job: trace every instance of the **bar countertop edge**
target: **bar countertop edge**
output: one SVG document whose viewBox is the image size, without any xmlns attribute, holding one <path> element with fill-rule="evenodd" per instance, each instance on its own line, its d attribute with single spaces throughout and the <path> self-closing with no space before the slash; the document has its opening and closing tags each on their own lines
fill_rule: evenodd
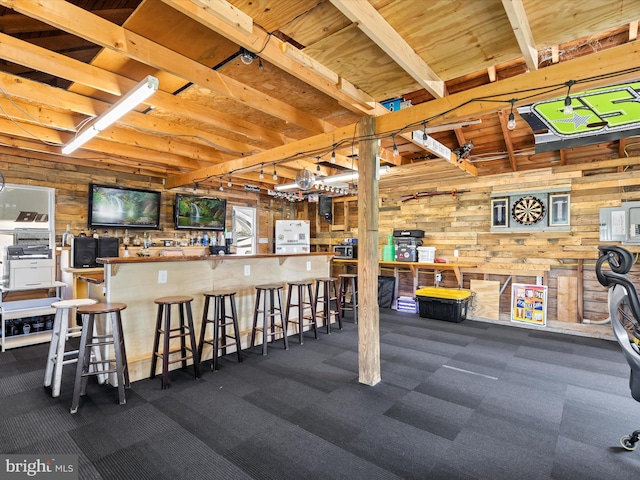
<svg viewBox="0 0 640 480">
<path fill-rule="evenodd" d="M 104 265 L 111 264 L 124 264 L 145 263 L 168 262 L 200 261 L 205 260 L 221 261 L 224 260 L 242 260 L 260 258 L 282 258 L 312 256 L 324 256 L 331 257 L 335 255 L 333 252 L 309 252 L 311 253 L 289 254 L 269 254 L 247 255 L 237 255 L 233 254 L 227 255 L 211 255 L 189 256 L 174 256 L 170 255 L 164 256 L 160 255 L 154 256 L 111 257 L 101 257 L 96 259 L 97 262 Z"/>
</svg>

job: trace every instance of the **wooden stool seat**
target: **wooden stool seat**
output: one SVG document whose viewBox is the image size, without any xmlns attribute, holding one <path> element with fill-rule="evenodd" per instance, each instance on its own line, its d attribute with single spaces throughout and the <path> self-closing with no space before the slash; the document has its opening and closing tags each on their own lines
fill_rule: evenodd
<svg viewBox="0 0 640 480">
<path fill-rule="evenodd" d="M 184 304 L 193 301 L 193 297 L 189 296 L 165 296 L 167 297 L 162 297 L 154 299 L 154 303 L 163 305 L 167 305 Z"/>
<path fill-rule="evenodd" d="M 288 283 L 288 290 L 287 301 L 285 311 L 285 324 L 288 328 L 289 322 L 297 325 L 298 331 L 299 343 L 303 345 L 303 331 L 305 326 L 313 327 L 314 335 L 314 339 L 318 338 L 316 315 L 312 289 L 313 281 L 293 281 Z M 290 317 L 291 311 L 293 307 L 297 307 L 298 318 L 291 320 Z M 293 293 L 295 289 L 297 296 L 297 303 L 293 303 Z M 304 321 L 306 318 L 308 321 L 306 325 Z M 305 314 L 306 309 L 309 313 Z"/>
<path fill-rule="evenodd" d="M 262 331 L 262 354 L 267 356 L 267 344 L 275 338 L 278 334 L 282 334 L 285 348 L 288 351 L 288 341 L 286 331 L 286 323 L 283 316 L 282 294 L 283 286 L 280 284 L 264 284 L 256 286 L 256 300 L 254 310 L 254 318 L 251 339 L 251 347 L 255 346 L 255 338 L 258 331 Z M 262 314 L 262 326 L 258 326 L 258 318 Z M 279 318 L 280 324 L 276 323 L 276 318 Z"/>
<path fill-rule="evenodd" d="M 196 341 L 192 315 L 191 304 L 193 297 L 189 296 L 168 296 L 157 298 L 153 301 L 158 305 L 151 366 L 150 378 L 155 378 L 158 357 L 162 360 L 162 390 L 169 387 L 169 365 L 173 363 L 182 362 L 182 369 L 186 368 L 188 359 L 193 361 L 195 379 L 200 376 L 198 351 Z M 171 308 L 177 304 L 180 322 L 178 327 L 172 327 L 171 320 Z M 180 338 L 180 348 L 171 347 L 171 339 Z M 163 347 L 161 353 L 159 349 L 161 335 L 163 339 Z M 179 358 L 170 358 L 172 354 L 179 353 Z M 186 342 L 187 337 L 189 338 L 189 346 Z"/>
<path fill-rule="evenodd" d="M 219 290 L 204 293 L 205 301 L 203 312 L 198 353 L 201 362 L 204 343 L 212 345 L 213 349 L 211 368 L 212 372 L 218 370 L 219 358 L 219 350 L 222 350 L 222 354 L 226 356 L 227 347 L 235 345 L 238 362 L 242 362 L 240 335 L 235 299 L 236 291 L 230 290 Z M 210 339 L 205 339 L 208 324 L 213 324 L 213 337 Z M 209 318 L 210 299 L 214 300 L 214 314 L 212 319 Z M 233 328 L 233 334 L 227 333 L 227 327 Z M 227 315 L 227 305 L 231 313 Z M 233 343 L 228 343 L 229 340 L 233 340 Z"/>
<path fill-rule="evenodd" d="M 78 411 L 80 396 L 85 395 L 88 377 L 92 375 L 103 375 L 111 373 L 116 374 L 119 401 L 121 405 L 126 403 L 125 388 L 130 388 L 129 373 L 120 312 L 128 307 L 123 303 L 95 303 L 88 305 L 84 305 L 77 308 L 77 313 L 83 316 L 83 324 L 78 355 L 76 372 L 71 409 L 72 414 Z M 105 333 L 101 335 L 96 334 L 95 315 L 106 315 Z M 91 350 L 105 348 L 104 358 L 91 359 Z M 112 347 L 113 358 L 108 358 L 107 347 Z M 103 368 L 92 368 L 98 366 L 99 365 Z"/>
<path fill-rule="evenodd" d="M 338 290 L 338 279 L 334 277 L 316 278 L 315 305 L 316 317 L 325 323 L 327 335 L 331 333 L 331 314 L 335 317 L 340 330 L 343 328 L 342 321 L 341 309 Z M 319 305 L 322 305 L 322 311 L 318 310 Z M 333 307 L 335 304 L 335 310 Z"/>
<path fill-rule="evenodd" d="M 339 277 L 340 280 L 339 285 L 339 296 L 342 316 L 344 317 L 344 310 L 352 310 L 354 322 L 357 324 L 358 316 L 358 298 L 357 300 L 358 292 L 358 274 L 340 274 Z"/>
</svg>

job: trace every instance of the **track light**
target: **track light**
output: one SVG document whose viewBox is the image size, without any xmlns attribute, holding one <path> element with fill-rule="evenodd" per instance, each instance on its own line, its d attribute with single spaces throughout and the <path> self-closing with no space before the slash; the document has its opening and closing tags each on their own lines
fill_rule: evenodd
<svg viewBox="0 0 640 480">
<path fill-rule="evenodd" d="M 107 111 L 100 115 L 86 128 L 75 136 L 72 141 L 67 144 L 62 148 L 61 152 L 66 155 L 71 153 L 133 109 L 157 91 L 159 82 L 158 79 L 152 76 L 148 76 L 110 107 Z"/>
<path fill-rule="evenodd" d="M 510 113 L 508 117 L 507 128 L 509 130 L 514 130 L 516 127 L 516 123 L 515 116 L 513 112 L 514 105 L 516 100 L 514 99 L 510 100 L 511 105 L 511 109 Z"/>
<path fill-rule="evenodd" d="M 571 100 L 570 93 L 571 88 L 576 82 L 573 80 L 569 80 L 571 81 L 566 82 L 567 88 L 568 86 L 567 95 L 564 101 L 564 106 L 563 113 L 566 115 L 572 115 L 573 113 L 572 98 Z"/>
</svg>

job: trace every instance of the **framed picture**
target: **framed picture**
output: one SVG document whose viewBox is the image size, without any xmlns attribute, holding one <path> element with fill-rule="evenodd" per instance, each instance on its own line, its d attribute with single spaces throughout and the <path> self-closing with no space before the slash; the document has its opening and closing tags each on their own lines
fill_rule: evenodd
<svg viewBox="0 0 640 480">
<path fill-rule="evenodd" d="M 508 198 L 501 198 L 497 199 L 493 199 L 491 202 L 491 227 L 508 227 L 509 221 L 508 202 Z"/>
<path fill-rule="evenodd" d="M 549 216 L 549 226 L 565 225 L 569 225 L 570 221 L 570 194 L 554 194 L 549 196 L 549 205 L 550 209 Z"/>
</svg>

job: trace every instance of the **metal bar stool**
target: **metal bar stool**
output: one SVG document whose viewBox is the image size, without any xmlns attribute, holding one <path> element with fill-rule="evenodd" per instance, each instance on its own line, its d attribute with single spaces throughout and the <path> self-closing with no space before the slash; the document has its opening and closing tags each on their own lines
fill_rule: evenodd
<svg viewBox="0 0 640 480">
<path fill-rule="evenodd" d="M 313 328 L 315 340 L 318 338 L 316 315 L 312 289 L 312 281 L 294 281 L 288 283 L 288 292 L 285 313 L 285 324 L 288 328 L 289 323 L 297 324 L 298 329 L 299 343 L 303 345 L 303 330 L 306 325 Z M 290 316 L 292 307 L 297 307 L 298 319 L 290 320 Z M 297 303 L 293 303 L 293 294 L 294 288 L 297 293 Z M 305 309 L 310 312 L 305 314 Z M 305 325 L 304 320 L 309 320 Z"/>
<path fill-rule="evenodd" d="M 200 376 L 198 351 L 196 341 L 192 315 L 191 304 L 193 297 L 187 296 L 168 296 L 154 299 L 154 303 L 158 305 L 150 378 L 155 378 L 156 374 L 157 359 L 162 358 L 162 389 L 166 389 L 169 385 L 169 364 L 173 363 L 182 362 L 182 369 L 187 368 L 187 362 L 190 358 L 193 362 L 195 379 Z M 171 305 L 178 305 L 180 323 L 178 327 L 172 329 L 171 322 Z M 171 350 L 170 341 L 175 338 L 180 338 L 180 348 Z M 163 345 L 162 352 L 159 352 L 160 335 L 163 335 Z M 170 360 L 170 355 L 179 352 L 180 358 Z M 189 347 L 186 343 L 186 337 L 189 337 Z M 185 310 L 187 321 L 185 325 Z"/>
<path fill-rule="evenodd" d="M 77 363 L 79 350 L 66 350 L 67 346 L 67 341 L 71 338 L 77 338 L 81 336 L 82 326 L 70 326 L 73 310 L 79 307 L 96 304 L 98 300 L 88 299 L 77 299 L 57 301 L 50 305 L 56 309 L 51 339 L 45 371 L 44 384 L 45 388 L 51 386 L 53 397 L 58 397 L 60 394 L 63 366 L 75 363 Z M 102 375 L 100 383 L 104 383 L 106 377 Z M 99 350 L 95 349 L 93 355 L 99 355 Z"/>
<path fill-rule="evenodd" d="M 123 303 L 97 303 L 92 305 L 81 306 L 76 311 L 83 316 L 83 324 L 80 342 L 72 402 L 70 413 L 76 413 L 78 409 L 80 396 L 85 395 L 88 376 L 93 375 L 116 373 L 119 401 L 121 405 L 126 404 L 125 389 L 130 387 L 128 367 L 120 313 L 128 306 Z M 91 360 L 91 349 L 113 346 L 113 358 Z M 95 315 L 106 314 L 105 332 L 102 336 L 94 334 L 95 324 Z M 99 364 L 108 367 L 100 370 L 90 368 Z M 110 352 L 104 352 L 106 356 Z"/>
<path fill-rule="evenodd" d="M 213 349 L 211 368 L 212 372 L 218 370 L 218 360 L 219 350 L 221 349 L 223 355 L 226 355 L 227 347 L 235 344 L 238 362 L 242 362 L 241 346 L 235 299 L 236 291 L 213 291 L 204 293 L 205 301 L 203 312 L 198 351 L 198 356 L 201 362 L 204 343 L 212 345 Z M 205 339 L 206 330 L 209 323 L 213 325 L 213 339 Z M 209 318 L 210 301 L 213 297 L 214 303 L 214 313 L 212 319 Z M 233 335 L 227 334 L 227 326 L 232 327 L 233 331 Z M 227 303 L 231 313 L 229 316 L 227 313 Z M 234 343 L 226 343 L 231 339 Z"/>
<path fill-rule="evenodd" d="M 358 278 L 358 274 L 340 274 L 339 277 L 340 281 L 339 286 L 339 294 L 341 311 L 344 316 L 344 310 L 351 310 L 353 314 L 354 323 L 357 324 L 358 316 L 358 301 L 357 297 L 358 293 L 358 285 L 357 287 Z"/>
<path fill-rule="evenodd" d="M 254 318 L 251 339 L 251 347 L 255 346 L 255 336 L 258 331 L 262 331 L 262 354 L 267 356 L 267 343 L 279 333 L 283 335 L 285 350 L 288 350 L 288 341 L 286 331 L 286 324 L 283 317 L 282 306 L 282 285 L 276 284 L 256 285 L 256 299 L 254 311 Z M 258 326 L 258 317 L 262 313 L 262 326 Z M 281 324 L 276 324 L 276 317 L 279 317 Z"/>
<path fill-rule="evenodd" d="M 333 314 L 338 323 L 339 329 L 343 329 L 342 322 L 342 317 L 340 304 L 338 295 L 337 278 L 333 277 L 321 278 L 316 279 L 315 304 L 316 316 L 325 323 L 327 334 L 331 334 L 331 315 Z M 322 310 L 318 311 L 319 304 L 323 306 Z M 335 309 L 332 309 L 332 305 L 335 305 Z"/>
</svg>

